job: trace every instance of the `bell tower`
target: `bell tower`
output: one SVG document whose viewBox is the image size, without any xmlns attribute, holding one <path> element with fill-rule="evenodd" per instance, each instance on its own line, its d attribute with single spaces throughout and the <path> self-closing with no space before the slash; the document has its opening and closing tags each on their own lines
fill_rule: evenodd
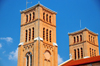
<svg viewBox="0 0 100 66">
<path fill-rule="evenodd" d="M 21 25 L 20 40 L 20 44 L 18 46 L 18 62 L 17 66 L 58 66 L 58 48 L 56 42 L 56 15 L 57 13 L 47 8 L 40 4 L 36 4 L 36 5 L 20 12 L 21 14 Z"/>
<path fill-rule="evenodd" d="M 70 54 L 72 55 L 72 59 L 76 60 L 84 58 L 98 56 L 99 55 L 99 51 L 98 40 L 98 34 L 95 33 L 91 31 L 86 28 L 85 29 L 71 33 L 67 34 L 69 35 L 69 46 Z"/>
</svg>

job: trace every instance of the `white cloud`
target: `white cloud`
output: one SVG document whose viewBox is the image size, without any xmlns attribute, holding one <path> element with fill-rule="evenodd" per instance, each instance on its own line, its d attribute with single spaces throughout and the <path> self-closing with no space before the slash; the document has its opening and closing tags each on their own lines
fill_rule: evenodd
<svg viewBox="0 0 100 66">
<path fill-rule="evenodd" d="M 59 54 L 58 55 L 58 64 L 62 63 L 63 61 L 63 59 L 61 58 Z"/>
<path fill-rule="evenodd" d="M 10 59 L 8 60 L 17 60 L 18 56 L 18 48 L 14 51 L 10 52 L 10 54 L 8 58 Z"/>
<path fill-rule="evenodd" d="M 0 44 L 0 49 L 2 46 L 0 42 Z"/>
<path fill-rule="evenodd" d="M 4 40 L 8 42 L 12 42 L 14 40 L 10 37 L 5 37 L 7 38 L 0 38 L 2 40 Z"/>
</svg>

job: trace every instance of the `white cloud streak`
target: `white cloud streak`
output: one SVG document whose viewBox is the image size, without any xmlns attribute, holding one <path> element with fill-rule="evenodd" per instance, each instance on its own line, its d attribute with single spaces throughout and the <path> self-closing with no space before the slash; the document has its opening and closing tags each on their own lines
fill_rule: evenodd
<svg viewBox="0 0 100 66">
<path fill-rule="evenodd" d="M 8 42 L 13 42 L 13 39 L 11 37 L 8 37 L 4 38 L 0 38 L 0 40 L 4 40 Z"/>
<path fill-rule="evenodd" d="M 18 56 L 18 48 L 14 51 L 10 52 L 8 59 L 11 60 L 17 60 Z"/>
<path fill-rule="evenodd" d="M 59 54 L 58 55 L 58 64 L 62 63 L 63 61 L 63 59 L 61 58 Z"/>
<path fill-rule="evenodd" d="M 0 42 L 0 48 L 2 48 L 2 44 Z"/>
</svg>

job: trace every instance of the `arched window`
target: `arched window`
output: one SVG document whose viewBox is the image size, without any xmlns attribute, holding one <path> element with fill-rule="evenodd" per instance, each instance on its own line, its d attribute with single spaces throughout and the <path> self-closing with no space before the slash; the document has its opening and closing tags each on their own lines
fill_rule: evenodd
<svg viewBox="0 0 100 66">
<path fill-rule="evenodd" d="M 76 60 L 76 49 L 74 49 L 74 57 Z"/>
<path fill-rule="evenodd" d="M 76 42 L 76 38 L 74 36 L 74 44 Z"/>
<path fill-rule="evenodd" d="M 29 51 L 26 55 L 26 66 L 32 66 L 32 55 Z"/>
<path fill-rule="evenodd" d="M 96 56 L 96 50 L 94 50 L 94 56 Z"/>
<path fill-rule="evenodd" d="M 79 42 L 79 37 L 77 35 L 77 42 Z"/>
<path fill-rule="evenodd" d="M 48 28 L 46 31 L 46 39 L 48 42 Z"/>
<path fill-rule="evenodd" d="M 91 43 L 92 41 L 92 35 L 91 37 Z"/>
<path fill-rule="evenodd" d="M 51 41 L 51 31 L 50 29 L 49 39 L 50 37 L 50 43 Z"/>
<path fill-rule="evenodd" d="M 94 36 L 93 38 L 93 43 L 95 43 Z"/>
<path fill-rule="evenodd" d="M 90 58 L 91 56 L 91 47 L 90 49 Z"/>
<path fill-rule="evenodd" d="M 51 16 L 49 16 L 49 21 L 51 24 Z"/>
<path fill-rule="evenodd" d="M 30 13 L 30 17 L 29 21 L 31 21 L 31 15 Z"/>
<path fill-rule="evenodd" d="M 45 28 L 43 28 L 43 40 L 45 40 Z"/>
<path fill-rule="evenodd" d="M 46 20 L 48 23 L 48 14 L 46 14 Z"/>
<path fill-rule="evenodd" d="M 80 53 L 78 48 L 77 50 L 78 56 L 78 60 L 80 57 Z"/>
<path fill-rule="evenodd" d="M 83 58 L 83 49 L 81 47 L 81 58 Z"/>
<path fill-rule="evenodd" d="M 82 35 L 80 35 L 80 41 L 82 41 Z"/>
<path fill-rule="evenodd" d="M 93 49 L 92 50 L 92 58 L 94 56 Z"/>
<path fill-rule="evenodd" d="M 28 21 L 28 15 L 26 15 L 26 24 Z"/>
<path fill-rule="evenodd" d="M 25 42 L 27 42 L 27 33 L 28 31 L 26 29 L 25 38 Z"/>
<path fill-rule="evenodd" d="M 35 13 L 33 11 L 33 21 L 35 18 Z"/>
<path fill-rule="evenodd" d="M 34 39 L 34 26 L 32 29 L 32 39 Z"/>
<path fill-rule="evenodd" d="M 43 20 L 45 20 L 45 13 L 43 13 Z"/>
<path fill-rule="evenodd" d="M 89 42 L 90 40 L 90 34 L 89 36 Z"/>
<path fill-rule="evenodd" d="M 29 42 L 31 38 L 31 29 L 29 29 Z"/>
</svg>

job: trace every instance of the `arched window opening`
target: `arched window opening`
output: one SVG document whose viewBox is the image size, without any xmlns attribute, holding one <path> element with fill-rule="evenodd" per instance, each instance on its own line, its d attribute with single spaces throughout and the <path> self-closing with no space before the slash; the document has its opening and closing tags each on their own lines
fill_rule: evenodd
<svg viewBox="0 0 100 66">
<path fill-rule="evenodd" d="M 43 28 L 43 40 L 45 40 L 45 28 Z"/>
<path fill-rule="evenodd" d="M 32 29 L 32 39 L 34 39 L 34 26 Z"/>
<path fill-rule="evenodd" d="M 90 49 L 90 58 L 91 56 L 91 47 Z"/>
<path fill-rule="evenodd" d="M 26 15 L 26 24 L 28 21 L 28 15 Z"/>
<path fill-rule="evenodd" d="M 48 42 L 48 28 L 46 31 L 46 39 Z"/>
<path fill-rule="evenodd" d="M 49 21 L 51 24 L 51 16 L 49 16 Z"/>
<path fill-rule="evenodd" d="M 80 41 L 82 41 L 82 35 L 80 35 Z"/>
<path fill-rule="evenodd" d="M 50 38 L 49 36 L 50 39 L 50 43 L 51 41 L 51 29 L 50 32 L 50 36 L 49 34 Z"/>
<path fill-rule="evenodd" d="M 94 50 L 94 56 L 96 56 L 96 50 Z"/>
<path fill-rule="evenodd" d="M 48 14 L 46 14 L 46 20 L 48 23 Z"/>
<path fill-rule="evenodd" d="M 79 37 L 77 35 L 77 42 L 79 42 Z"/>
<path fill-rule="evenodd" d="M 92 35 L 91 37 L 91 43 L 92 41 Z"/>
<path fill-rule="evenodd" d="M 93 43 L 95 43 L 94 36 L 93 38 Z"/>
<path fill-rule="evenodd" d="M 43 20 L 45 20 L 45 13 L 43 13 Z"/>
<path fill-rule="evenodd" d="M 25 38 L 25 42 L 27 42 L 27 29 L 25 35 L 26 35 Z"/>
<path fill-rule="evenodd" d="M 80 58 L 80 54 L 79 49 L 77 49 L 78 55 L 78 60 Z"/>
<path fill-rule="evenodd" d="M 33 11 L 33 21 L 35 18 L 35 13 Z"/>
<path fill-rule="evenodd" d="M 26 66 L 32 66 L 32 55 L 29 51 L 26 55 Z"/>
<path fill-rule="evenodd" d="M 29 42 L 31 38 L 31 29 L 29 29 Z"/>
<path fill-rule="evenodd" d="M 76 38 L 74 36 L 74 44 L 76 42 Z"/>
<path fill-rule="evenodd" d="M 92 58 L 94 56 L 93 52 L 93 48 L 92 51 Z"/>
<path fill-rule="evenodd" d="M 90 34 L 89 36 L 89 42 L 90 40 Z"/>
<path fill-rule="evenodd" d="M 81 58 L 83 58 L 83 49 L 81 47 Z"/>
<path fill-rule="evenodd" d="M 74 57 L 76 60 L 76 49 L 74 49 Z"/>
<path fill-rule="evenodd" d="M 31 21 L 31 13 L 30 16 L 30 20 L 28 21 Z"/>
</svg>

